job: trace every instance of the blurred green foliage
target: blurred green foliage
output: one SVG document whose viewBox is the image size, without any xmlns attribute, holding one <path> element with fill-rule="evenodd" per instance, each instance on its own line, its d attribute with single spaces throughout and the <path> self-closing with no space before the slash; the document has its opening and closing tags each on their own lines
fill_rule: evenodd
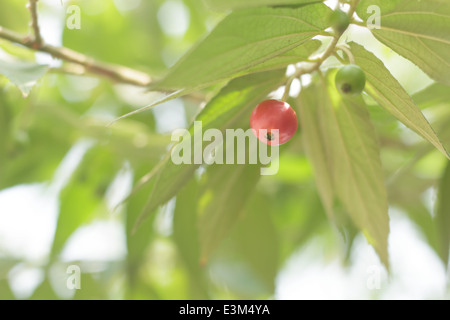
<svg viewBox="0 0 450 320">
<path fill-rule="evenodd" d="M 277 278 L 284 263 L 312 238 L 319 238 L 331 251 L 348 263 L 356 229 L 350 220 L 336 212 L 339 235 L 330 224 L 315 183 L 315 177 L 300 134 L 281 149 L 280 170 L 276 176 L 259 177 L 259 165 L 207 166 L 165 166 L 160 178 L 143 185 L 128 199 L 109 199 L 109 193 L 118 174 L 125 171 L 132 176 L 132 185 L 137 186 L 162 164 L 170 143 L 170 128 L 165 128 L 157 110 L 169 109 L 169 119 L 181 118 L 188 129 L 196 113 L 210 127 L 248 127 L 248 115 L 254 105 L 282 85 L 284 69 L 247 76 L 198 91 L 201 100 L 207 100 L 218 93 L 201 113 L 202 103 L 193 95 L 162 104 L 154 111 L 147 111 L 120 121 L 110 127 L 105 126 L 113 119 L 155 101 L 159 95 L 92 76 L 79 77 L 57 72 L 47 72 L 25 99 L 23 93 L 4 77 L 0 75 L 0 189 L 31 183 L 42 183 L 58 195 L 58 212 L 53 242 L 48 254 L 35 261 L 7 252 L 0 239 L 0 299 L 14 299 L 8 280 L 14 268 L 24 263 L 42 271 L 43 277 L 30 299 L 171 299 L 270 298 L 274 296 Z M 157 78 L 225 16 L 226 12 L 212 11 L 209 6 L 223 8 L 218 1 L 179 0 L 175 2 L 188 13 L 188 27 L 182 35 L 166 34 L 161 24 L 161 9 L 169 0 L 133 1 L 139 5 L 129 10 L 124 10 L 125 1 L 103 1 L 73 0 L 60 7 L 59 1 L 40 3 L 41 19 L 52 19 L 62 34 L 61 45 L 106 62 L 115 63 L 146 72 Z M 401 210 L 422 231 L 424 240 L 447 262 L 449 248 L 440 244 L 448 242 L 448 221 L 449 163 L 431 145 L 421 140 L 411 143 L 404 138 L 405 129 L 372 99 L 365 98 L 381 149 L 381 156 L 390 205 Z M 61 255 L 71 236 L 80 228 L 102 220 L 116 220 L 123 227 L 126 255 L 118 260 L 66 261 Z M 413 96 L 419 107 L 433 115 L 433 126 L 444 145 L 450 145 L 450 112 L 447 85 L 434 84 Z M 29 16 L 24 1 L 0 1 L 0 25 L 24 34 L 28 32 Z M 33 71 L 40 70 L 40 56 L 0 39 L 0 64 L 13 56 L 38 64 Z M 60 167 L 66 155 L 80 144 L 85 145 L 85 152 L 68 179 L 58 186 Z M 80 265 L 82 289 L 67 293 L 65 277 L 55 277 L 54 268 L 64 270 L 71 264 Z M 82 28 L 70 30 L 64 26 L 64 8 L 71 4 L 81 6 Z M 436 218 L 423 199 L 425 191 L 440 186 L 439 205 Z M 302 60 L 318 47 L 315 39 L 295 54 Z M 145 218 L 139 228 L 135 228 L 144 208 Z M 267 4 L 290 4 L 295 1 L 272 1 Z M 169 219 L 169 227 L 161 228 L 161 219 Z M 291 63 L 291 59 L 281 60 L 279 67 Z M 230 7 L 240 6 L 240 2 L 232 1 Z M 43 26 L 43 35 L 53 34 Z M 222 107 L 233 98 L 235 104 Z M 293 101 L 294 108 L 298 108 L 298 101 Z M 444 181 L 438 182 L 445 171 Z"/>
</svg>

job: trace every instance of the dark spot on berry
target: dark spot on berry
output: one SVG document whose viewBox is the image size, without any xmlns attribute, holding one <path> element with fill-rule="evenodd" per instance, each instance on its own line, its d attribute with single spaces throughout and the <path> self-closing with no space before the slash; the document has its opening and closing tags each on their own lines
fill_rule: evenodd
<svg viewBox="0 0 450 320">
<path fill-rule="evenodd" d="M 269 141 L 271 141 L 275 139 L 275 135 L 274 134 L 269 132 L 269 133 L 266 134 L 266 139 Z"/>
<path fill-rule="evenodd" d="M 342 85 L 341 88 L 342 92 L 346 93 L 350 93 L 352 90 L 352 86 L 350 84 L 346 83 Z"/>
</svg>

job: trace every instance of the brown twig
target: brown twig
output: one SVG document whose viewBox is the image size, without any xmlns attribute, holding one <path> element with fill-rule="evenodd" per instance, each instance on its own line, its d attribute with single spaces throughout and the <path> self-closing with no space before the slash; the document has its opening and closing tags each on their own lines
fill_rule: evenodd
<svg viewBox="0 0 450 320">
<path fill-rule="evenodd" d="M 91 73 L 103 76 L 117 82 L 130 84 L 138 86 L 148 86 L 151 81 L 151 77 L 145 73 L 122 66 L 101 62 L 80 53 L 64 47 L 58 47 L 46 44 L 41 35 L 38 18 L 37 8 L 38 0 L 29 0 L 27 7 L 30 11 L 31 18 L 30 25 L 33 35 L 25 36 L 0 26 L 0 37 L 9 41 L 29 48 L 36 51 L 48 53 L 53 57 L 77 65 L 78 69 L 72 67 L 67 70 L 76 70 L 76 75 L 83 75 L 87 73 Z M 66 70 L 63 67 L 60 71 Z M 73 74 L 73 72 L 68 72 Z"/>
<path fill-rule="evenodd" d="M 79 65 L 87 72 L 107 77 L 114 81 L 140 86 L 147 86 L 151 83 L 151 78 L 148 74 L 132 69 L 123 66 L 101 62 L 80 53 L 64 47 L 58 47 L 46 44 L 42 41 L 39 47 L 36 46 L 36 40 L 0 26 L 0 37 L 9 41 L 29 48 L 41 52 L 47 53 L 56 58 Z"/>
<path fill-rule="evenodd" d="M 43 41 L 41 36 L 40 29 L 38 21 L 37 6 L 37 4 L 39 0 L 29 0 L 29 2 L 27 6 L 30 11 L 31 19 L 30 23 L 30 27 L 32 28 L 33 35 L 33 39 L 32 43 L 33 49 L 38 49 L 43 45 Z"/>
</svg>

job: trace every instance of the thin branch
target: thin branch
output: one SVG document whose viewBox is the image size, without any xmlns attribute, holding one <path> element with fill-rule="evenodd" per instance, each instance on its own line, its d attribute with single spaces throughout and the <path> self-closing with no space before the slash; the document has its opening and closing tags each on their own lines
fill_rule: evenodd
<svg viewBox="0 0 450 320">
<path fill-rule="evenodd" d="M 49 73 L 62 74 L 72 75 L 77 76 L 82 76 L 86 75 L 87 72 L 85 67 L 81 65 L 71 63 L 67 63 L 60 67 L 50 67 L 48 70 Z"/>
<path fill-rule="evenodd" d="M 80 53 L 64 47 L 58 47 L 46 44 L 43 41 L 40 47 L 36 48 L 35 39 L 30 39 L 30 36 L 25 36 L 0 26 L 0 37 L 14 43 L 27 47 L 36 51 L 47 53 L 55 58 L 59 59 L 82 66 L 86 72 L 88 72 L 107 77 L 114 81 L 145 87 L 149 85 L 151 81 L 151 77 L 149 75 L 139 71 L 118 65 L 101 62 Z"/>
<path fill-rule="evenodd" d="M 344 32 L 339 33 L 337 31 L 333 36 L 333 38 L 327 47 L 324 53 L 318 58 L 308 65 L 300 66 L 292 76 L 288 78 L 285 88 L 285 92 L 282 99 L 286 99 L 288 96 L 290 87 L 294 79 L 298 78 L 303 75 L 311 73 L 318 70 L 325 60 L 335 53 L 336 47 L 341 37 Z M 361 0 L 353 0 L 350 5 L 350 8 L 348 14 L 349 17 L 352 18 L 355 12 L 356 8 L 360 1 Z"/>
<path fill-rule="evenodd" d="M 352 19 L 351 22 L 351 24 L 357 25 L 363 27 L 367 27 L 367 24 L 363 21 L 359 21 L 355 19 Z"/>
<path fill-rule="evenodd" d="M 37 4 L 39 0 L 29 0 L 29 2 L 27 6 L 30 11 L 31 16 L 31 20 L 30 25 L 32 29 L 33 33 L 33 47 L 34 49 L 38 49 L 43 45 L 43 41 L 41 36 L 40 29 L 38 21 L 37 6 Z"/>
<path fill-rule="evenodd" d="M 294 79 L 298 78 L 302 75 L 311 73 L 318 70 L 324 61 L 334 53 L 337 44 L 340 38 L 341 34 L 335 34 L 332 40 L 323 54 L 317 59 L 313 63 L 307 64 L 309 65 L 300 66 L 293 75 L 289 77 L 286 83 L 285 90 L 282 100 L 285 101 L 289 94 L 290 88 Z"/>
</svg>

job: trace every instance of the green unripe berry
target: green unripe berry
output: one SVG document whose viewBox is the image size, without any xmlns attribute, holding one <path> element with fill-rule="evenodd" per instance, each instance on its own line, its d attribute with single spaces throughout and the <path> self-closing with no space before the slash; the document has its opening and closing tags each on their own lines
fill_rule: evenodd
<svg viewBox="0 0 450 320">
<path fill-rule="evenodd" d="M 343 11 L 339 9 L 337 9 L 331 13 L 329 17 L 329 23 L 332 28 L 338 33 L 343 33 L 348 27 L 350 23 L 350 19 L 348 15 Z"/>
<path fill-rule="evenodd" d="M 352 64 L 341 67 L 336 75 L 335 80 L 335 84 L 340 93 L 344 95 L 357 95 L 361 93 L 364 89 L 366 81 L 366 77 L 364 72 L 359 66 Z"/>
</svg>

